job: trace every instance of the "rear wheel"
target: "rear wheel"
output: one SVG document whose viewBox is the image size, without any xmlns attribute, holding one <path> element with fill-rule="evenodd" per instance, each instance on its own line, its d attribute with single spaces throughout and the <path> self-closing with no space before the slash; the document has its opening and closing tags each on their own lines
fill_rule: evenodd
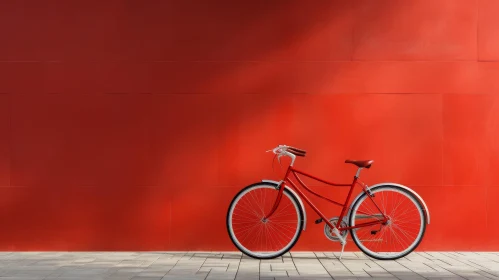
<svg viewBox="0 0 499 280">
<path fill-rule="evenodd" d="M 236 247 L 242 252 L 251 257 L 261 259 L 268 259 L 277 257 L 282 255 L 291 249 L 299 238 L 303 225 L 303 215 L 302 210 L 293 194 L 285 188 L 280 203 L 272 216 L 265 220 L 265 215 L 269 213 L 278 195 L 277 184 L 267 183 L 262 182 L 248 186 L 239 192 L 231 203 L 227 216 L 227 227 L 230 238 Z"/>
<path fill-rule="evenodd" d="M 426 220 L 423 208 L 420 202 L 409 192 L 396 186 L 384 185 L 369 190 L 375 196 L 370 197 L 364 193 L 353 205 L 349 220 L 351 226 L 358 225 L 383 219 L 381 212 L 390 219 L 385 225 L 380 223 L 373 225 L 351 229 L 352 238 L 357 246 L 367 255 L 374 258 L 382 260 L 391 260 L 400 258 L 405 256 L 414 250 L 420 243 L 424 235 L 426 227 Z"/>
</svg>

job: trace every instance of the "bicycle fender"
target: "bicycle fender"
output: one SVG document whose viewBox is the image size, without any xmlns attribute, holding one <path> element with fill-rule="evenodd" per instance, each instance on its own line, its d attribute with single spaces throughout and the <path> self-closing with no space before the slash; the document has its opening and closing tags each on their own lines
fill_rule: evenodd
<svg viewBox="0 0 499 280">
<path fill-rule="evenodd" d="M 427 221 L 427 224 L 430 224 L 430 214 L 428 208 L 426 204 L 419 194 L 418 194 L 413 190 L 406 186 L 400 184 L 394 183 L 381 183 L 368 187 L 368 189 L 370 189 L 385 185 L 398 187 L 403 189 L 409 192 L 415 196 L 419 202 L 423 205 L 424 209 L 424 213 Z M 349 219 L 351 210 L 352 210 L 351 205 L 352 207 L 359 198 L 360 198 L 363 193 L 362 191 L 353 201 L 350 205 L 350 207 L 347 215 L 347 219 Z"/>
<path fill-rule="evenodd" d="M 291 192 L 295 197 L 297 200 L 302 210 L 304 221 L 303 226 L 303 230 L 305 230 L 306 229 L 307 217 L 304 205 L 299 195 L 292 189 L 286 185 L 285 184 L 285 188 Z M 280 182 L 272 180 L 262 180 L 262 182 L 275 184 L 279 186 Z"/>
</svg>

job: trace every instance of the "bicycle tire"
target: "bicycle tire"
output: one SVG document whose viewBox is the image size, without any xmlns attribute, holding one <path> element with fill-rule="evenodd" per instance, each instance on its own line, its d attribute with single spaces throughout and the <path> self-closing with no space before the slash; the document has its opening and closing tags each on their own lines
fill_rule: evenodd
<svg viewBox="0 0 499 280">
<path fill-rule="evenodd" d="M 286 189 L 284 191 L 282 199 L 289 198 L 291 202 L 294 206 L 297 214 L 298 224 L 296 232 L 290 242 L 284 246 L 281 250 L 265 254 L 254 252 L 243 246 L 236 236 L 232 223 L 232 217 L 236 206 L 240 199 L 254 189 L 263 188 L 272 188 L 277 190 L 278 185 L 270 182 L 259 182 L 250 185 L 244 188 L 235 196 L 231 202 L 227 213 L 226 222 L 227 230 L 232 243 L 243 253 L 255 259 L 271 259 L 282 256 L 294 247 L 300 236 L 304 225 L 304 216 L 302 208 L 301 208 L 298 200 L 293 193 Z"/>
<path fill-rule="evenodd" d="M 350 232 L 352 238 L 357 247 L 365 254 L 370 257 L 380 260 L 393 260 L 401 258 L 408 255 L 417 248 L 423 239 L 426 229 L 427 222 L 425 212 L 424 214 L 425 209 L 419 200 L 411 193 L 404 189 L 397 186 L 391 185 L 383 185 L 370 189 L 370 192 L 375 194 L 381 192 L 379 191 L 388 190 L 395 191 L 399 193 L 403 194 L 407 197 L 416 205 L 421 221 L 420 229 L 416 238 L 416 239 L 407 249 L 400 253 L 392 256 L 383 256 L 382 254 L 376 253 L 368 249 L 362 243 L 357 234 L 357 229 L 351 229 Z M 356 211 L 360 205 L 359 204 L 366 200 L 367 196 L 364 192 L 352 205 L 352 211 L 350 212 L 349 221 L 350 226 L 354 226 L 356 223 L 354 216 L 356 213 Z"/>
</svg>

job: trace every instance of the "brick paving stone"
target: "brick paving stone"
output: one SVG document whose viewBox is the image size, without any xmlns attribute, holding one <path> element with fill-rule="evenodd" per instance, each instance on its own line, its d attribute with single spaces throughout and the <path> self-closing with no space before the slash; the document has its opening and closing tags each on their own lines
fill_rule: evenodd
<svg viewBox="0 0 499 280">
<path fill-rule="evenodd" d="M 282 257 L 269 260 L 259 260 L 248 257 L 238 252 L 35 252 L 0 252 L 0 280 L 29 280 L 33 279 L 58 280 L 70 279 L 75 280 L 85 279 L 100 280 L 129 280 L 204 279 L 230 279 L 245 280 L 268 279 L 334 279 L 338 280 L 359 279 L 399 279 L 403 280 L 424 279 L 499 279 L 499 252 L 414 252 L 405 257 L 395 261 L 379 261 L 366 256 L 360 252 L 346 252 L 340 262 L 338 252 L 297 252 L 287 253 Z"/>
</svg>

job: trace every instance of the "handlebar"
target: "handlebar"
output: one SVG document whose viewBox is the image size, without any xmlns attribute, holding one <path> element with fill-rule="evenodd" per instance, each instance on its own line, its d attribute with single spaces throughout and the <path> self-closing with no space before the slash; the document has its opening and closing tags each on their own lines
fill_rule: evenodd
<svg viewBox="0 0 499 280">
<path fill-rule="evenodd" d="M 285 145 L 279 145 L 279 146 L 271 150 L 266 151 L 268 152 L 272 151 L 273 153 L 278 155 L 281 154 L 282 154 L 287 151 L 297 156 L 305 156 L 306 152 L 306 151 L 301 149 Z"/>
<path fill-rule="evenodd" d="M 292 160 L 290 165 L 292 166 L 296 158 L 296 156 L 304 157 L 306 155 L 306 151 L 304 150 L 289 146 L 285 145 L 279 145 L 279 146 L 271 150 L 266 151 L 268 152 L 272 151 L 273 153 L 277 155 L 279 160 L 281 156 L 289 156 Z"/>
</svg>

